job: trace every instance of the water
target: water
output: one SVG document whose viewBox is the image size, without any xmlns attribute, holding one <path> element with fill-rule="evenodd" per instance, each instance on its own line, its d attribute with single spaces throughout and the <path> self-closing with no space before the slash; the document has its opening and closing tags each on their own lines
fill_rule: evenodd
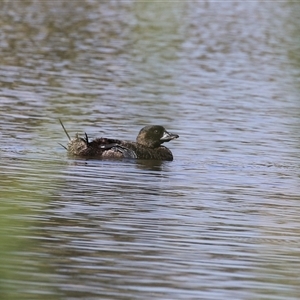
<svg viewBox="0 0 300 300">
<path fill-rule="evenodd" d="M 299 137 L 299 90 L 300 86 L 299 21 L 300 5 L 296 2 L 230 2 L 150 2 L 118 1 L 102 2 L 91 1 L 1 1 L 0 59 L 1 197 L 0 271 L 1 299 L 287 299 L 299 299 L 300 238 Z M 181 136 L 168 144 L 175 158 L 173 162 L 74 160 L 67 157 L 65 151 L 58 143 L 66 144 L 67 139 L 57 119 L 62 119 L 70 134 L 87 132 L 91 137 L 103 136 L 133 140 L 143 125 L 160 124 Z"/>
</svg>

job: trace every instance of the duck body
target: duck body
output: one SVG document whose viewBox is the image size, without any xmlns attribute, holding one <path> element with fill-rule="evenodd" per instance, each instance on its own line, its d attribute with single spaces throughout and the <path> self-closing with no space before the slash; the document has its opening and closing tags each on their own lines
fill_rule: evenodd
<svg viewBox="0 0 300 300">
<path fill-rule="evenodd" d="M 163 126 L 157 125 L 152 126 L 147 126 L 141 129 L 137 137 L 136 142 L 126 141 L 108 138 L 97 138 L 91 141 L 90 142 L 86 133 L 84 138 L 77 136 L 73 139 L 70 139 L 67 149 L 69 155 L 74 157 L 85 158 L 122 158 L 162 160 L 171 161 L 173 160 L 172 152 L 166 147 L 161 144 L 177 138 L 178 138 L 178 135 L 167 132 Z"/>
</svg>

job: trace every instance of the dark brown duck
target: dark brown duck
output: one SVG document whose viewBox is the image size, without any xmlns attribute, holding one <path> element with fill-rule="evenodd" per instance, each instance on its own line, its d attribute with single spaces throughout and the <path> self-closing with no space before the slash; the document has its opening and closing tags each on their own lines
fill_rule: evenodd
<svg viewBox="0 0 300 300">
<path fill-rule="evenodd" d="M 70 156 L 81 158 L 130 158 L 141 159 L 164 160 L 171 161 L 173 160 L 173 156 L 170 150 L 166 147 L 161 145 L 165 142 L 168 142 L 179 137 L 178 135 L 167 132 L 164 127 L 159 125 L 147 126 L 141 129 L 136 139 L 136 142 L 126 141 L 108 138 L 97 138 L 91 141 L 90 142 L 86 133 L 84 138 L 77 135 L 71 140 L 61 121 L 61 124 L 69 139 L 68 146 L 66 148 Z"/>
</svg>

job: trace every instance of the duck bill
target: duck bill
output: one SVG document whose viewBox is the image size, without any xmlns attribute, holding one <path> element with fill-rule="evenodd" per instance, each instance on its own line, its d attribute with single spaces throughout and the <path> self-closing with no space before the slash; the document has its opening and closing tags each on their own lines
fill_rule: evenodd
<svg viewBox="0 0 300 300">
<path fill-rule="evenodd" d="M 160 141 L 165 142 L 166 142 L 170 141 L 179 137 L 179 135 L 170 133 L 166 131 L 165 131 L 163 135 L 160 139 Z"/>
</svg>

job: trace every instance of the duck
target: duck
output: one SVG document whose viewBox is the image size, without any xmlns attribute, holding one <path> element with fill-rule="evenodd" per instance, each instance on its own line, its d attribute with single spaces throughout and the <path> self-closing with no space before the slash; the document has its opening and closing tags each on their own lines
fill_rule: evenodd
<svg viewBox="0 0 300 300">
<path fill-rule="evenodd" d="M 94 159 L 101 159 L 106 158 L 110 159 L 119 158 L 139 159 L 148 160 L 154 160 L 173 161 L 173 154 L 168 148 L 162 145 L 164 143 L 179 138 L 179 135 L 168 132 L 162 125 L 149 125 L 142 128 L 138 134 L 135 142 L 101 137 L 90 141 L 89 136 L 85 133 L 83 138 L 76 133 L 76 137 L 71 139 L 61 120 L 59 121 L 69 140 L 67 147 L 61 145 L 66 149 L 69 156 L 77 158 Z"/>
</svg>

